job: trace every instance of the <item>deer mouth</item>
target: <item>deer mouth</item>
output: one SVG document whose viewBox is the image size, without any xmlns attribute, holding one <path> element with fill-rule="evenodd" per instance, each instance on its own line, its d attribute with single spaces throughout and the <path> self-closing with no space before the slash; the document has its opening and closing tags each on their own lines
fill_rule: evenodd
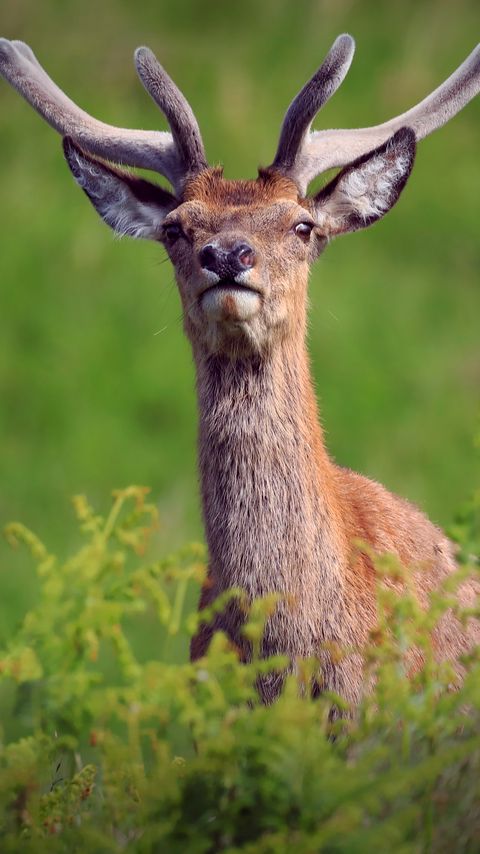
<svg viewBox="0 0 480 854">
<path fill-rule="evenodd" d="M 240 282 L 232 278 L 224 278 L 226 279 L 221 279 L 212 284 L 208 284 L 201 290 L 200 299 L 204 298 L 204 295 L 210 292 L 223 290 L 227 292 L 232 291 L 248 292 L 259 295 L 261 293 L 260 289 L 254 286 Z"/>
<path fill-rule="evenodd" d="M 261 310 L 261 292 L 257 288 L 238 282 L 233 279 L 224 279 L 206 287 L 200 295 L 200 306 L 209 319 L 219 322 L 245 322 L 251 319 Z"/>
</svg>

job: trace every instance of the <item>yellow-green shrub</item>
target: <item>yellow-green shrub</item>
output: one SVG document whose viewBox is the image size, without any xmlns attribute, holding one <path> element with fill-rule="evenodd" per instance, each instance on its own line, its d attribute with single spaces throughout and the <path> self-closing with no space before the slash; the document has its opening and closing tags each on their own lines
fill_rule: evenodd
<svg viewBox="0 0 480 854">
<path fill-rule="evenodd" d="M 0 850 L 4 852 L 192 852 L 359 852 L 479 851 L 480 839 L 480 662 L 477 650 L 465 660 L 466 675 L 460 691 L 451 692 L 452 667 L 433 662 L 427 629 L 448 603 L 451 591 L 436 597 L 429 615 L 420 613 L 408 593 L 399 598 L 381 588 L 381 575 L 392 570 L 389 559 L 379 560 L 379 634 L 366 652 L 367 667 L 376 675 L 376 691 L 365 699 L 356 716 L 330 722 L 331 703 L 343 704 L 340 698 L 325 696 L 313 701 L 305 690 L 317 663 L 304 661 L 288 679 L 281 699 L 268 709 L 256 701 L 255 684 L 259 671 L 284 665 L 283 659 L 240 665 L 225 637 L 217 635 L 207 658 L 195 664 L 174 662 L 168 641 L 181 630 L 193 632 L 198 619 L 184 605 L 193 600 L 188 588 L 198 586 L 204 573 L 202 547 L 194 546 L 167 560 L 146 564 L 141 556 L 156 514 L 139 487 L 117 492 L 108 518 L 97 516 L 82 497 L 74 502 L 87 545 L 64 563 L 52 556 L 32 533 L 15 523 L 6 532 L 11 542 L 28 546 L 36 563 L 41 592 L 38 601 L 0 653 L 0 703 L 3 725 L 0 748 Z M 452 531 L 461 543 L 462 573 L 478 571 L 480 496 L 476 497 Z M 402 652 L 413 641 L 425 649 L 424 669 L 409 681 L 403 671 Z M 158 639 L 158 656 L 145 661 L 133 628 L 143 621 Z M 255 638 L 274 602 L 265 600 L 251 611 L 248 631 Z"/>
</svg>

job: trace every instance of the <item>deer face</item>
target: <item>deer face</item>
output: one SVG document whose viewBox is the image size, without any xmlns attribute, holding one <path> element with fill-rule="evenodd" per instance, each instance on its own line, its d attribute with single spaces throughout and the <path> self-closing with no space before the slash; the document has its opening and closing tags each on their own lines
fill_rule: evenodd
<svg viewBox="0 0 480 854">
<path fill-rule="evenodd" d="M 76 179 L 103 218 L 117 233 L 154 239 L 164 244 L 173 263 L 183 305 L 186 331 L 192 343 L 211 353 L 223 353 L 233 357 L 263 352 L 304 326 L 308 269 L 331 237 L 369 225 L 385 214 L 397 200 L 412 168 L 415 151 L 415 134 L 404 127 L 384 144 L 345 168 L 314 197 L 302 197 L 297 183 L 277 169 L 262 170 L 257 181 L 226 181 L 220 169 L 204 169 L 186 180 L 180 200 L 153 184 L 113 169 L 87 155 L 67 139 L 64 144 L 67 160 Z"/>
<path fill-rule="evenodd" d="M 186 331 L 190 338 L 202 344 L 207 351 L 242 354 L 261 351 L 286 335 L 300 314 L 304 314 L 306 285 L 309 264 L 327 242 L 317 232 L 309 204 L 299 198 L 296 184 L 273 172 L 263 172 L 255 182 L 225 181 L 220 170 L 209 170 L 188 182 L 182 203 L 164 219 L 161 237 L 175 269 L 184 311 Z"/>
</svg>

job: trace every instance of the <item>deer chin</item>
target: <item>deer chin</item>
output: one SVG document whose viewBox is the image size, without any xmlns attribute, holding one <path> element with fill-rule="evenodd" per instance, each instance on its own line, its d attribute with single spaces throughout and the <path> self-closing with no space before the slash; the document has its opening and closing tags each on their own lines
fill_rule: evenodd
<svg viewBox="0 0 480 854">
<path fill-rule="evenodd" d="M 201 296 L 200 301 L 201 309 L 210 321 L 220 323 L 233 324 L 238 323 L 242 324 L 251 320 L 259 313 L 262 305 L 261 297 L 258 291 L 232 281 L 232 283 L 221 282 L 207 289 Z"/>
</svg>

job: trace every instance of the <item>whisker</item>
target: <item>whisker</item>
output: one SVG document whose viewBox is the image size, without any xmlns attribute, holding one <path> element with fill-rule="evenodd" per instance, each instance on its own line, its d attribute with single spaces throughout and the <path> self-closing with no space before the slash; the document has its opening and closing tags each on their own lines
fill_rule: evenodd
<svg viewBox="0 0 480 854">
<path fill-rule="evenodd" d="M 171 296 L 174 290 L 175 286 L 175 280 L 173 276 L 163 291 L 162 289 L 161 295 L 162 299 L 161 300 L 160 311 L 163 311 L 166 307 L 167 303 Z M 156 336 L 164 332 L 169 328 L 168 322 L 166 325 L 161 328 L 152 334 Z M 173 323 L 177 323 L 176 319 Z"/>
</svg>

